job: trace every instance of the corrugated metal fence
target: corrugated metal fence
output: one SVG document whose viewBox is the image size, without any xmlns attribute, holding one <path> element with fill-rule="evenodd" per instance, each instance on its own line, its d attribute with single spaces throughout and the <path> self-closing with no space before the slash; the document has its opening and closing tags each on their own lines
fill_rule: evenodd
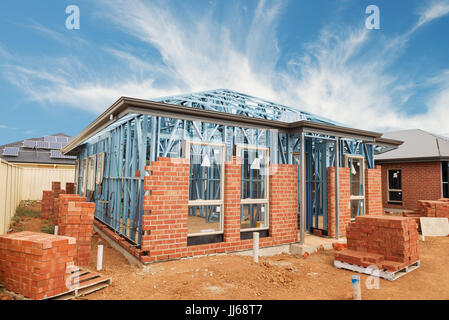
<svg viewBox="0 0 449 320">
<path fill-rule="evenodd" d="M 22 190 L 21 193 L 21 200 L 42 200 L 42 190 L 51 190 L 51 181 L 57 181 L 61 182 L 61 188 L 65 189 L 65 184 L 69 182 L 73 183 L 75 176 L 75 168 L 59 168 L 55 169 L 49 168 L 31 168 L 23 167 L 23 182 L 21 185 Z"/>
<path fill-rule="evenodd" d="M 23 172 L 22 168 L 16 166 L 0 159 L 0 234 L 6 233 L 9 227 L 11 219 L 14 215 L 17 207 L 20 202 L 22 197 L 21 192 L 22 192 L 21 185 Z"/>
<path fill-rule="evenodd" d="M 75 172 L 75 168 L 38 168 L 20 167 L 0 159 L 0 234 L 6 233 L 9 227 L 11 219 L 14 215 L 17 207 L 21 200 L 42 200 L 42 190 L 51 190 L 51 181 L 60 181 L 63 188 L 66 182 L 74 182 Z"/>
</svg>

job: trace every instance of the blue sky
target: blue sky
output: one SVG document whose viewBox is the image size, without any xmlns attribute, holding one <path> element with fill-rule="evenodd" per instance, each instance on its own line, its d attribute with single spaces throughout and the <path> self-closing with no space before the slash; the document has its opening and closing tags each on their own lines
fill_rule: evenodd
<svg viewBox="0 0 449 320">
<path fill-rule="evenodd" d="M 148 98 L 219 88 L 228 88 L 305 110 L 357 128 L 380 131 L 413 128 L 420 128 L 442 134 L 449 134 L 449 0 L 420 1 L 406 0 L 327 0 L 310 1 L 306 0 L 246 0 L 172 1 L 116 0 L 79 1 L 47 0 L 43 1 L 1 0 L 0 5 L 0 93 L 1 99 L 0 144 L 60 132 L 76 135 L 121 96 Z M 380 30 L 369 30 L 365 27 L 366 7 L 372 4 L 380 8 Z M 80 8 L 80 30 L 68 30 L 65 25 L 67 6 L 73 4 Z"/>
</svg>

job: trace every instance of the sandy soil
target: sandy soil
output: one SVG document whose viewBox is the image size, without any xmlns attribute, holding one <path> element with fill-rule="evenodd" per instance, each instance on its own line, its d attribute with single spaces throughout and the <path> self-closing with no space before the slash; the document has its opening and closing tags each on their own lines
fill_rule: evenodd
<svg viewBox="0 0 449 320">
<path fill-rule="evenodd" d="M 96 234 L 93 235 L 90 268 L 94 272 L 96 265 L 96 249 L 99 242 L 104 243 L 104 268 L 101 273 L 113 277 L 113 283 L 107 288 L 87 296 L 87 299 L 189 299 L 197 300 L 206 299 L 280 299 L 284 300 L 295 299 L 352 299 L 351 272 L 337 269 L 333 265 L 334 250 L 321 251 L 306 258 L 284 254 L 271 257 L 261 257 L 258 264 L 254 263 L 251 257 L 232 255 L 219 255 L 179 260 L 152 264 L 147 273 L 130 265 L 125 258 Z M 425 242 L 420 242 L 421 268 L 416 270 L 393 282 L 380 279 L 380 289 L 367 289 L 364 284 L 368 276 L 361 275 L 362 285 L 362 298 L 367 300 L 380 299 L 449 299 L 449 278 L 447 270 L 449 263 L 449 237 L 427 237 Z M 34 230 L 38 223 L 34 218 L 24 222 L 25 230 Z M 0 292 L 0 299 L 7 297 Z"/>
<path fill-rule="evenodd" d="M 321 251 L 306 258 L 299 258 L 286 254 L 269 257 L 262 257 L 257 264 L 253 262 L 251 257 L 232 255 L 221 255 L 187 259 L 153 264 L 147 273 L 129 265 L 127 261 L 115 250 L 107 246 L 104 250 L 104 267 L 103 274 L 112 276 L 114 282 L 108 288 L 87 296 L 87 299 L 235 299 L 352 299 L 351 272 L 337 269 L 332 266 L 334 251 Z M 426 238 L 425 242 L 419 243 L 422 267 L 393 282 L 380 279 L 379 289 L 368 289 L 362 285 L 362 299 L 449 299 L 449 279 L 446 275 L 449 262 L 449 237 L 444 238 Z M 95 269 L 96 248 L 95 243 L 102 240 L 96 235 L 93 242 L 90 268 Z M 361 275 L 363 285 L 368 277 Z"/>
<path fill-rule="evenodd" d="M 10 232 L 29 231 L 38 232 L 42 232 L 42 226 L 48 227 L 53 223 L 52 221 L 28 216 L 21 216 L 23 217 L 18 217 L 18 221 L 12 221 L 10 228 L 13 230 Z M 33 212 L 40 213 L 41 207 L 40 201 L 22 201 L 19 206 L 19 207 Z"/>
</svg>

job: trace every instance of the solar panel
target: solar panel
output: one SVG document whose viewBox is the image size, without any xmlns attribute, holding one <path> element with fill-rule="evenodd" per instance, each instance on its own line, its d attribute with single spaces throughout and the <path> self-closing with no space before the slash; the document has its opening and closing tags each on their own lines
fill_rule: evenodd
<svg viewBox="0 0 449 320">
<path fill-rule="evenodd" d="M 36 147 L 38 148 L 45 149 L 49 149 L 49 142 L 41 141 L 37 141 L 36 143 Z"/>
<path fill-rule="evenodd" d="M 50 158 L 57 159 L 77 159 L 77 157 L 75 156 L 70 156 L 64 155 L 58 150 L 51 150 Z"/>
<path fill-rule="evenodd" d="M 62 148 L 62 144 L 61 143 L 53 142 L 49 142 L 49 147 L 50 149 L 54 149 L 58 150 Z"/>
<path fill-rule="evenodd" d="M 19 148 L 17 147 L 5 147 L 3 151 L 3 155 L 6 156 L 18 156 L 19 154 Z"/>
<path fill-rule="evenodd" d="M 47 142 L 57 142 L 56 137 L 54 136 L 46 136 L 45 138 L 44 136 L 44 141 Z"/>
<path fill-rule="evenodd" d="M 62 143 L 66 143 L 68 142 L 68 138 L 66 137 L 61 136 L 57 136 L 56 139 L 57 142 Z"/>
<path fill-rule="evenodd" d="M 23 146 L 23 147 L 28 148 L 35 148 L 36 146 L 36 141 L 32 140 L 25 140 Z"/>
</svg>

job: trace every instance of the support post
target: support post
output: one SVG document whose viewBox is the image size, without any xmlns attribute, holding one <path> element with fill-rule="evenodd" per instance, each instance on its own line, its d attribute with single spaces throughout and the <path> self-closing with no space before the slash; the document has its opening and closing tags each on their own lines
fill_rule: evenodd
<svg viewBox="0 0 449 320">
<path fill-rule="evenodd" d="M 305 207 L 306 203 L 306 196 L 305 169 L 306 164 L 305 161 L 305 134 L 302 130 L 300 134 L 301 143 L 300 174 L 300 187 L 301 191 L 300 210 L 300 220 L 301 218 L 300 227 L 300 244 L 304 246 L 305 240 L 305 228 L 306 218 L 305 220 L 306 211 Z"/>
<path fill-rule="evenodd" d="M 54 235 L 58 235 L 58 225 L 55 225 L 54 228 Z"/>
<path fill-rule="evenodd" d="M 253 232 L 253 261 L 257 263 L 258 263 L 259 253 L 259 232 Z"/>
<path fill-rule="evenodd" d="M 335 189 L 336 221 L 336 238 L 338 239 L 340 238 L 339 219 L 340 212 L 339 203 L 339 178 L 340 156 L 340 138 L 336 136 L 335 155 Z"/>
</svg>

